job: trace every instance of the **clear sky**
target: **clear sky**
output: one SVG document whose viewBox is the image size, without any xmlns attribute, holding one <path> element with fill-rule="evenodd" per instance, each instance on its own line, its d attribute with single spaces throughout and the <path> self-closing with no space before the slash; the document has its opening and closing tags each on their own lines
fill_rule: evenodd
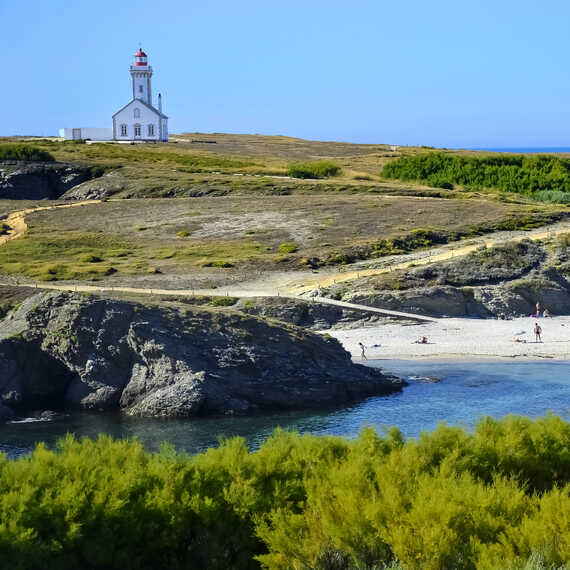
<svg viewBox="0 0 570 570">
<path fill-rule="evenodd" d="M 0 0 L 0 135 L 55 135 L 61 126 L 111 127 L 111 115 L 130 100 L 129 66 L 140 42 L 153 68 L 153 97 L 162 92 L 170 132 L 222 132 L 280 134 L 320 140 L 472 147 L 537 146 L 570 146 L 570 3 L 566 0 L 391 0 L 153 0 L 29 0 Z"/>
</svg>

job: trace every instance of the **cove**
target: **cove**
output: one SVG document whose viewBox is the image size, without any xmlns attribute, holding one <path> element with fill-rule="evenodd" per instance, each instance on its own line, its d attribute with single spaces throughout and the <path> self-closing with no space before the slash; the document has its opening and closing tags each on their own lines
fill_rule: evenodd
<svg viewBox="0 0 570 570">
<path fill-rule="evenodd" d="M 35 421 L 25 418 L 20 422 L 0 425 L 0 451 L 13 458 L 28 454 L 38 442 L 44 441 L 50 448 L 67 433 L 94 438 L 101 433 L 117 438 L 139 438 L 149 451 L 157 451 L 163 441 L 180 451 L 195 453 L 217 445 L 220 438 L 243 436 L 250 447 L 256 448 L 278 427 L 306 433 L 355 437 L 363 426 L 373 426 L 380 432 L 384 426 L 397 426 L 406 437 L 416 437 L 424 430 L 432 430 L 441 422 L 471 429 L 479 417 L 488 415 L 498 419 L 510 413 L 536 418 L 551 412 L 568 420 L 570 409 L 570 361 L 478 361 L 474 362 L 377 360 L 368 364 L 409 379 L 410 384 L 403 392 L 383 397 L 373 397 L 352 405 L 326 409 L 271 413 L 249 417 L 212 417 L 188 419 L 146 419 L 126 417 L 116 414 L 77 412 L 52 421 Z M 436 377 L 440 382 L 413 381 L 411 377 Z"/>
</svg>

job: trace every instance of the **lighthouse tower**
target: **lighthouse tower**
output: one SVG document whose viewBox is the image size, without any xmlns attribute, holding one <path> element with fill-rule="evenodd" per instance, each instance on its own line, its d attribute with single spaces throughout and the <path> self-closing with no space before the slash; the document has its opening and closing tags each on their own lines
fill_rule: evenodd
<svg viewBox="0 0 570 570">
<path fill-rule="evenodd" d="M 130 66 L 130 74 L 132 79 L 133 99 L 139 99 L 152 106 L 151 82 L 152 72 L 152 67 L 148 65 L 147 56 L 140 48 L 139 50 L 135 55 L 135 64 Z"/>
<path fill-rule="evenodd" d="M 140 49 L 134 56 L 134 65 L 129 66 L 132 84 L 132 100 L 113 115 L 113 139 L 119 141 L 145 141 L 164 142 L 168 141 L 168 118 L 162 111 L 162 98 L 160 93 L 158 97 L 158 109 L 153 106 L 151 86 L 151 79 L 153 72 L 152 67 L 148 65 L 147 54 Z"/>
</svg>

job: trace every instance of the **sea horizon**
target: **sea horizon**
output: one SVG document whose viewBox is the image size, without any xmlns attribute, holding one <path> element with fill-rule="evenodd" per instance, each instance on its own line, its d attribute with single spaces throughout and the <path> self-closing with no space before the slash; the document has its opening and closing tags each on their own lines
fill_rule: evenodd
<svg viewBox="0 0 570 570">
<path fill-rule="evenodd" d="M 553 147 L 470 147 L 462 149 L 458 148 L 453 150 L 472 150 L 477 151 L 498 152 L 519 154 L 528 153 L 544 154 L 553 153 L 570 153 L 570 146 L 566 147 L 560 147 L 557 146 Z"/>
</svg>

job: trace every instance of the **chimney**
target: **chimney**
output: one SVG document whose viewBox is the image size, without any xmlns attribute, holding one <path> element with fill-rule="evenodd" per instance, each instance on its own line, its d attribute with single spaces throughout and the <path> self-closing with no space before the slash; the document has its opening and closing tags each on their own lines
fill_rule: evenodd
<svg viewBox="0 0 570 570">
<path fill-rule="evenodd" d="M 162 112 L 162 97 L 160 93 L 158 95 L 158 109 L 161 114 Z"/>
</svg>

